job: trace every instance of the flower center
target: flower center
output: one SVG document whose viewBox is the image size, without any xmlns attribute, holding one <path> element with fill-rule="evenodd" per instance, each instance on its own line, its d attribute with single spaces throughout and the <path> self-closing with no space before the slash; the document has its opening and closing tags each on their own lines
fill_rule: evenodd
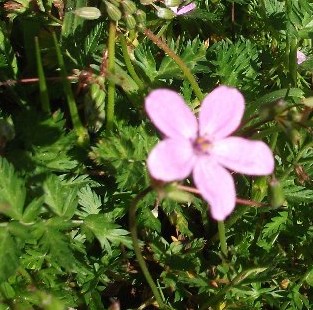
<svg viewBox="0 0 313 310">
<path fill-rule="evenodd" d="M 212 145 L 210 141 L 203 137 L 199 137 L 194 141 L 193 145 L 196 152 L 202 154 L 204 153 L 208 154 L 210 149 L 211 149 Z"/>
</svg>

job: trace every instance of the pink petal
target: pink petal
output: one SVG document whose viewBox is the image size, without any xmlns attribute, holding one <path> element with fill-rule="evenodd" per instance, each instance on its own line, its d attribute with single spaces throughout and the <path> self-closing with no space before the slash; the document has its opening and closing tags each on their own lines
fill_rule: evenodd
<svg viewBox="0 0 313 310">
<path fill-rule="evenodd" d="M 307 60 L 307 56 L 302 52 L 301 51 L 297 51 L 297 64 L 300 64 Z"/>
<path fill-rule="evenodd" d="M 146 98 L 144 106 L 149 117 L 154 124 L 162 133 L 171 138 L 182 137 L 195 139 L 197 135 L 198 126 L 196 118 L 190 109 L 185 103 L 182 97 L 174 91 L 166 89 L 160 89 L 152 91 Z"/>
<path fill-rule="evenodd" d="M 232 212 L 235 207 L 236 195 L 234 183 L 233 179 L 229 172 L 210 158 L 209 156 L 203 156 L 199 157 L 193 171 L 193 179 L 195 184 L 201 193 L 204 199 L 209 202 L 211 213 L 213 218 L 220 221 L 223 220 Z"/>
<path fill-rule="evenodd" d="M 236 130 L 240 124 L 244 111 L 245 104 L 243 96 L 237 89 L 224 86 L 219 86 L 206 96 L 202 103 L 199 115 L 199 124 L 200 136 L 204 137 L 205 136 L 212 141 L 224 138 Z"/>
<path fill-rule="evenodd" d="M 210 152 L 214 159 L 224 166 L 237 172 L 250 175 L 267 175 L 272 173 L 274 169 L 274 158 L 271 150 L 263 141 L 252 141 L 238 137 L 228 137 L 214 143 L 211 152 Z"/>
<path fill-rule="evenodd" d="M 195 156 L 193 150 L 191 142 L 185 139 L 180 138 L 178 139 L 166 139 L 160 142 L 151 152 L 147 160 L 147 164 L 150 174 L 153 178 L 167 182 L 184 179 L 191 173 L 195 160 Z"/>
<path fill-rule="evenodd" d="M 179 6 L 174 6 L 176 7 L 170 7 L 170 9 L 175 13 L 173 14 L 177 15 L 178 7 Z"/>
<path fill-rule="evenodd" d="M 176 15 L 182 15 L 187 13 L 195 9 L 196 8 L 196 4 L 192 2 L 193 3 L 187 4 L 189 5 L 184 6 L 180 9 L 177 11 Z"/>
</svg>

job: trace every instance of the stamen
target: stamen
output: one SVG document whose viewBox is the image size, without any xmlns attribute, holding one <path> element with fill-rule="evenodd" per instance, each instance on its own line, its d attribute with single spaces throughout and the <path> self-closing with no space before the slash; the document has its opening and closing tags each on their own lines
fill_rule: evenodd
<svg viewBox="0 0 313 310">
<path fill-rule="evenodd" d="M 194 147 L 196 151 L 196 152 L 203 153 L 208 153 L 211 147 L 211 145 L 210 141 L 203 137 L 199 137 L 195 140 L 194 145 Z"/>
</svg>

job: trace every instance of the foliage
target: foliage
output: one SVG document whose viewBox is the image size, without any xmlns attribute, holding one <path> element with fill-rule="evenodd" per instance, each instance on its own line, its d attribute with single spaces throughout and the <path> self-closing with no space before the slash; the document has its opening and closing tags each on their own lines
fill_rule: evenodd
<svg viewBox="0 0 313 310">
<path fill-rule="evenodd" d="M 175 16 L 168 5 L 170 1 L 144 1 L 118 0 L 90 1 L 84 0 L 52 1 L 0 0 L 0 117 L 0 309 L 114 309 L 119 303 L 121 309 L 155 309 L 157 301 L 142 271 L 136 250 L 138 245 L 164 303 L 172 309 L 313 309 L 313 303 L 313 217 L 312 70 L 313 1 L 195 0 L 197 8 L 187 14 Z M 150 178 L 145 160 L 160 138 L 144 112 L 144 98 L 153 89 L 164 87 L 176 90 L 196 113 L 201 103 L 194 84 L 205 94 L 220 84 L 236 87 L 245 95 L 246 107 L 243 123 L 235 134 L 250 139 L 261 139 L 272 147 L 276 163 L 275 173 L 267 177 L 247 177 L 235 174 L 238 203 L 235 212 L 225 221 L 227 253 L 223 250 L 218 226 L 210 217 L 206 203 L 194 191 L 192 179 L 166 184 Z M 150 185 L 152 190 L 138 202 L 136 212 L 138 244 L 132 239 L 134 227 L 129 221 L 134 199 Z M 101 14 L 99 18 L 83 19 L 77 12 L 87 6 L 96 6 Z M 296 56 L 298 49 L 306 54 L 307 60 L 298 66 Z M 195 76 L 192 83 L 188 72 Z M 115 125 L 110 131 L 109 120 Z M 168 19 L 161 19 L 162 11 Z"/>
</svg>

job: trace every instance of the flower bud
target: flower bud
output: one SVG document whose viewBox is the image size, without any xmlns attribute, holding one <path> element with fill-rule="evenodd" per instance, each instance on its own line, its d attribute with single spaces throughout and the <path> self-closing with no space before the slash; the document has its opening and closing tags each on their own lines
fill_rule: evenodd
<svg viewBox="0 0 313 310">
<path fill-rule="evenodd" d="M 136 21 L 134 17 L 132 16 L 134 15 L 127 14 L 124 16 L 125 24 L 126 22 L 126 27 L 130 30 L 134 29 L 136 26 Z"/>
<path fill-rule="evenodd" d="M 146 20 L 146 13 L 143 11 L 139 9 L 136 11 L 136 15 L 135 16 L 138 23 L 140 23 L 145 24 Z"/>
<path fill-rule="evenodd" d="M 93 20 L 98 19 L 101 15 L 101 13 L 99 9 L 95 7 L 80 7 L 82 8 L 78 8 L 72 12 L 74 13 L 74 14 L 82 18 L 89 20 Z"/>
<path fill-rule="evenodd" d="M 164 3 L 166 7 L 176 7 L 180 6 L 181 2 L 181 0 L 165 0 Z"/>
<path fill-rule="evenodd" d="M 275 178 L 273 178 L 270 182 L 270 191 L 271 203 L 272 207 L 277 208 L 281 206 L 284 202 L 285 200 L 283 188 L 280 182 Z"/>
<path fill-rule="evenodd" d="M 162 8 L 158 7 L 157 10 L 157 16 L 162 19 L 169 20 L 173 19 L 175 16 L 175 15 L 172 10 L 166 8 Z"/>
<path fill-rule="evenodd" d="M 109 16 L 111 20 L 116 21 L 120 20 L 122 16 L 122 14 L 120 10 L 115 6 L 111 3 L 109 2 L 105 2 L 106 7 L 108 16 Z"/>
<path fill-rule="evenodd" d="M 124 10 L 126 14 L 130 14 L 130 15 L 135 13 L 136 9 L 137 9 L 135 3 L 133 1 L 129 0 L 122 0 L 122 5 Z"/>
</svg>

